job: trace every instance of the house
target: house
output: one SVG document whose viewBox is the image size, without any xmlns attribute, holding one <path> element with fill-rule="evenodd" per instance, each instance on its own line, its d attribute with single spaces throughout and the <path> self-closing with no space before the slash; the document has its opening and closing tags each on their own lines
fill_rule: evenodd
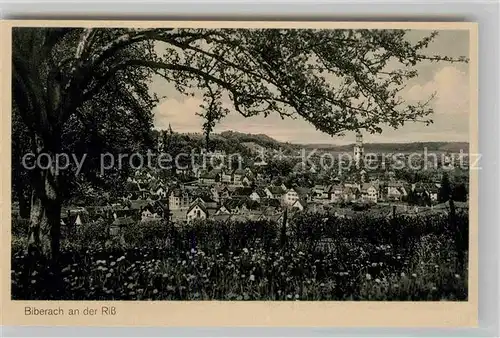
<svg viewBox="0 0 500 338">
<path fill-rule="evenodd" d="M 342 200 L 346 202 L 351 202 L 355 200 L 359 197 L 360 193 L 358 189 L 356 187 L 344 186 L 342 193 Z"/>
<path fill-rule="evenodd" d="M 260 201 L 260 205 L 264 207 L 264 206 L 270 209 L 276 210 L 281 209 L 282 204 L 281 203 L 281 199 L 268 198 L 266 197 L 267 198 L 262 198 Z"/>
<path fill-rule="evenodd" d="M 141 221 L 144 221 L 152 219 L 159 219 L 161 216 L 156 209 L 152 204 L 145 206 L 141 211 Z"/>
<path fill-rule="evenodd" d="M 431 200 L 432 201 L 434 202 L 438 200 L 438 197 L 439 189 L 436 184 L 428 183 L 429 184 L 425 184 L 425 188 Z"/>
<path fill-rule="evenodd" d="M 224 183 L 228 183 L 228 184 L 232 182 L 232 176 L 231 172 L 226 171 L 228 170 L 223 170 L 221 173 L 221 181 Z"/>
<path fill-rule="evenodd" d="M 371 183 L 365 183 L 362 185 L 361 194 L 362 198 L 364 201 L 368 201 L 373 203 L 377 203 L 378 197 L 378 189 L 375 184 Z"/>
<path fill-rule="evenodd" d="M 260 200 L 266 198 L 266 194 L 263 189 L 257 188 L 259 189 L 254 189 L 250 196 L 249 196 L 251 200 L 258 202 L 260 202 Z"/>
<path fill-rule="evenodd" d="M 187 222 L 190 222 L 196 220 L 200 220 L 207 219 L 208 217 L 208 212 L 206 207 L 204 204 L 201 200 L 202 199 L 196 199 L 191 205 L 187 211 L 186 214 L 186 218 Z"/>
<path fill-rule="evenodd" d="M 343 189 L 342 185 L 338 184 L 334 185 L 332 185 L 329 190 L 329 200 L 334 203 L 338 203 L 339 202 L 342 200 Z"/>
<path fill-rule="evenodd" d="M 170 192 L 169 199 L 169 209 L 172 210 L 176 210 L 188 208 L 190 203 L 190 198 L 188 193 L 184 189 L 176 188 Z"/>
<path fill-rule="evenodd" d="M 398 186 L 393 186 L 389 185 L 388 187 L 387 185 L 387 199 L 390 201 L 401 201 L 403 196 L 402 192 Z"/>
<path fill-rule="evenodd" d="M 328 187 L 324 185 L 315 185 L 312 190 L 313 194 L 314 194 L 314 198 L 321 199 L 325 198 L 324 197 L 325 191 L 328 196 Z"/>
<path fill-rule="evenodd" d="M 255 177 L 249 173 L 246 173 L 241 180 L 241 183 L 245 186 L 251 186 L 255 181 Z"/>
<path fill-rule="evenodd" d="M 222 204 L 225 200 L 226 200 L 230 198 L 232 193 L 230 189 L 226 186 L 224 186 L 220 189 L 219 194 L 219 199 Z"/>
<path fill-rule="evenodd" d="M 201 198 L 198 198 L 202 201 L 204 206 L 208 209 L 216 209 L 218 205 L 218 202 L 214 200 L 208 196 L 205 196 Z"/>
<path fill-rule="evenodd" d="M 311 189 L 303 187 L 298 187 L 298 186 L 293 189 L 298 193 L 299 197 L 300 198 L 304 200 L 305 202 L 309 202 L 312 201 L 312 196 Z"/>
<path fill-rule="evenodd" d="M 243 169 L 235 169 L 232 174 L 232 182 L 235 184 L 242 184 L 242 180 L 246 174 L 247 172 Z"/>
<path fill-rule="evenodd" d="M 286 189 L 283 188 L 283 186 L 269 186 L 264 189 L 264 191 L 267 197 L 271 199 L 282 199 L 283 195 L 286 193 Z"/>
<path fill-rule="evenodd" d="M 306 203 L 302 200 L 299 199 L 297 200 L 293 203 L 291 207 L 294 208 L 295 208 L 301 211 L 305 209 L 306 205 Z"/>
<path fill-rule="evenodd" d="M 163 184 L 158 184 L 155 189 L 152 190 L 152 193 L 158 197 L 163 198 L 165 198 L 167 196 L 167 192 L 165 188 L 161 185 Z"/>
<path fill-rule="evenodd" d="M 149 184 L 145 183 L 147 182 L 141 182 L 143 183 L 138 183 L 138 189 L 137 193 L 140 198 L 145 199 L 149 198 L 151 194 Z"/>
<path fill-rule="evenodd" d="M 222 205 L 216 210 L 215 215 L 227 215 L 231 214 L 231 211 L 224 205 Z"/>
<path fill-rule="evenodd" d="M 299 194 L 294 188 L 290 188 L 284 195 L 283 193 L 283 202 L 285 205 L 289 205 L 291 206 L 298 200 L 300 199 Z"/>
<path fill-rule="evenodd" d="M 71 215 L 68 218 L 68 223 L 67 225 L 81 226 L 82 225 L 88 223 L 88 218 L 86 213 L 79 213 Z"/>
</svg>

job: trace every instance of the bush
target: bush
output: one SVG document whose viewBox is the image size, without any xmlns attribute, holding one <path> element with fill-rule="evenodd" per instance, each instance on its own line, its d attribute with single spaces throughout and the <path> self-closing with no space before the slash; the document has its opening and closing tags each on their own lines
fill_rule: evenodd
<svg viewBox="0 0 500 338">
<path fill-rule="evenodd" d="M 99 300 L 154 299 L 287 300 L 467 300 L 467 266 L 458 265 L 461 256 L 467 257 L 466 241 L 456 242 L 457 228 L 462 233 L 468 231 L 468 214 L 457 215 L 454 226 L 449 226 L 448 218 L 444 216 L 381 218 L 363 216 L 352 219 L 343 219 L 328 215 L 300 213 L 289 221 L 286 231 L 286 242 L 281 241 L 281 224 L 265 221 L 241 222 L 217 222 L 210 220 L 179 225 L 161 221 L 135 224 L 122 230 L 125 244 L 109 237 L 106 224 L 96 223 L 77 228 L 66 239 L 62 248 L 59 278 L 56 282 L 43 262 L 36 267 L 31 266 L 22 251 L 13 245 L 13 295 L 15 299 L 84 299 Z"/>
</svg>

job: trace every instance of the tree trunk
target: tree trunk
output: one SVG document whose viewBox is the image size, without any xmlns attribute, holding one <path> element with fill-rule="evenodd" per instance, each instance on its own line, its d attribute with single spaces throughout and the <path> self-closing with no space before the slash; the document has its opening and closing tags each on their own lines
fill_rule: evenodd
<svg viewBox="0 0 500 338">
<path fill-rule="evenodd" d="M 37 254 L 41 254 L 45 257 L 56 261 L 60 250 L 60 223 L 61 203 L 59 199 L 48 199 L 45 195 L 43 199 L 39 197 L 36 192 L 33 192 L 29 229 L 28 236 L 29 236 L 28 245 L 28 250 Z"/>
<path fill-rule="evenodd" d="M 60 190 L 60 177 L 58 172 L 55 167 L 55 161 L 56 151 L 50 151 L 36 135 L 34 138 L 34 149 L 37 155 L 44 153 L 49 155 L 51 162 L 51 166 L 35 167 L 32 172 L 33 186 L 30 215 L 30 220 L 28 236 L 28 251 L 40 255 L 53 261 L 57 261 L 60 249 L 60 217 L 62 201 Z M 51 145 L 58 144 L 51 140 Z"/>
</svg>

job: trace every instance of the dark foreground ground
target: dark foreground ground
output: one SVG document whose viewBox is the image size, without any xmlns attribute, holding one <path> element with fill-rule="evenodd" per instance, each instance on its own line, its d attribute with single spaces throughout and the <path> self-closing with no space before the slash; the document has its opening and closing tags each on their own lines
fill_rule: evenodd
<svg viewBox="0 0 500 338">
<path fill-rule="evenodd" d="M 62 243 L 62 255 L 55 266 L 41 260 L 34 263 L 25 252 L 25 241 L 22 229 L 13 229 L 12 260 L 12 298 L 26 300 L 47 300 L 51 299 L 80 300 L 420 300 L 467 300 L 467 272 L 460 262 L 460 256 L 467 258 L 467 236 L 457 236 L 457 228 L 465 235 L 468 231 L 468 215 L 460 215 L 452 227 L 447 217 L 441 216 L 416 218 L 380 219 L 361 218 L 346 220 L 314 215 L 300 215 L 284 228 L 280 225 L 267 222 L 256 222 L 240 224 L 199 223 L 181 227 L 161 222 L 138 224 L 125 229 L 121 240 L 107 236 L 107 225 L 97 223 L 69 231 Z M 12 226 L 22 228 L 21 223 Z"/>
</svg>

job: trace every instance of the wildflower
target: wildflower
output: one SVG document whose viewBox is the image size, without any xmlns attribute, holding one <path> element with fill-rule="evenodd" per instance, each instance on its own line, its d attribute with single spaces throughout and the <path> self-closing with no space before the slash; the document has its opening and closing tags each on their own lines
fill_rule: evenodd
<svg viewBox="0 0 500 338">
<path fill-rule="evenodd" d="M 295 299 L 299 299 L 300 297 L 297 293 L 295 296 Z"/>
<path fill-rule="evenodd" d="M 437 269 L 440 267 L 436 264 L 434 267 Z"/>
<path fill-rule="evenodd" d="M 405 273 L 403 272 L 401 272 L 401 277 L 405 277 Z"/>
<path fill-rule="evenodd" d="M 191 250 L 191 254 L 192 252 L 193 254 L 197 252 L 196 251 L 193 247 Z"/>
<path fill-rule="evenodd" d="M 291 299 L 292 297 L 291 293 L 290 295 L 289 293 L 287 296 L 288 299 Z"/>
<path fill-rule="evenodd" d="M 437 289 L 434 285 L 431 289 L 432 291 L 436 291 Z"/>
<path fill-rule="evenodd" d="M 35 284 L 36 282 L 37 281 L 33 279 L 32 281 L 31 279 L 31 284 Z"/>
<path fill-rule="evenodd" d="M 249 252 L 247 248 L 243 248 L 243 251 L 245 254 Z"/>
<path fill-rule="evenodd" d="M 110 266 L 112 266 L 116 265 L 116 261 L 115 263 L 114 261 L 110 263 Z"/>
<path fill-rule="evenodd" d="M 107 273 L 106 276 L 106 278 L 110 278 L 111 277 L 111 273 Z"/>
<path fill-rule="evenodd" d="M 245 278 L 246 277 L 244 273 L 243 275 L 242 273 L 241 278 Z"/>
<path fill-rule="evenodd" d="M 455 278 L 459 279 L 460 277 L 460 275 L 458 274 L 453 275 L 455 276 Z"/>
<path fill-rule="evenodd" d="M 35 276 L 39 273 L 37 271 L 33 271 L 32 276 Z"/>
<path fill-rule="evenodd" d="M 250 281 L 255 281 L 255 277 L 252 273 L 249 277 Z"/>
<path fill-rule="evenodd" d="M 374 261 L 371 265 L 372 267 L 376 267 L 377 265 L 376 261 L 375 263 Z"/>
<path fill-rule="evenodd" d="M 394 284 L 393 286 L 394 288 L 398 288 L 400 286 L 398 284 Z"/>
<path fill-rule="evenodd" d="M 414 277 L 417 277 L 417 274 L 414 273 L 413 272 L 412 277 L 416 278 Z"/>
<path fill-rule="evenodd" d="M 129 283 L 127 287 L 130 289 L 134 288 L 134 284 L 132 283 L 130 283 L 130 285 Z"/>
<path fill-rule="evenodd" d="M 119 262 L 125 259 L 125 256 L 122 256 L 118 258 L 117 261 L 118 262 Z"/>
<path fill-rule="evenodd" d="M 381 282 L 380 279 L 376 278 L 378 279 L 375 279 L 376 284 L 377 283 L 380 283 Z"/>
<path fill-rule="evenodd" d="M 365 277 L 366 277 L 367 280 L 371 280 L 372 278 L 372 276 L 371 275 L 367 273 Z"/>
<path fill-rule="evenodd" d="M 156 290 L 155 288 L 153 291 L 153 294 L 157 294 L 158 292 L 157 288 Z"/>
</svg>

